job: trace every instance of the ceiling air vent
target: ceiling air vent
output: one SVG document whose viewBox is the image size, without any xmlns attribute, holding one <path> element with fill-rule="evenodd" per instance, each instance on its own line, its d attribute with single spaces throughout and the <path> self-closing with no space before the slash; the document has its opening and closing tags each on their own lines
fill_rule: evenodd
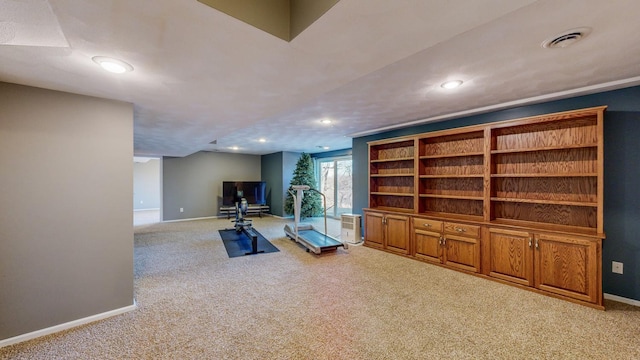
<svg viewBox="0 0 640 360">
<path fill-rule="evenodd" d="M 558 35 L 556 35 L 544 41 L 541 45 L 544 48 L 565 48 L 579 41 L 585 37 L 590 33 L 591 29 L 584 27 L 583 28 L 579 28 L 568 30 Z"/>
</svg>

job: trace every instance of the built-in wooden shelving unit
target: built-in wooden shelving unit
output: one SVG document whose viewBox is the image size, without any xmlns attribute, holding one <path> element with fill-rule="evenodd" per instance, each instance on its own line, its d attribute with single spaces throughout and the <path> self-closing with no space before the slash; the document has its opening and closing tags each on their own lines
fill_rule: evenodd
<svg viewBox="0 0 640 360">
<path fill-rule="evenodd" d="M 491 173 L 490 219 L 522 220 L 544 224 L 564 225 L 570 227 L 579 227 L 592 230 L 596 233 L 602 233 L 602 197 L 598 195 L 598 187 L 602 182 L 602 175 L 598 170 L 601 165 L 601 154 L 602 116 L 596 111 L 589 112 L 580 111 L 557 116 L 542 117 L 532 121 L 521 121 L 513 123 L 503 123 L 491 128 L 491 154 L 489 158 Z"/>
<path fill-rule="evenodd" d="M 601 242 L 603 238 L 603 142 L 602 125 L 605 106 L 433 132 L 369 143 L 369 208 L 364 210 L 372 221 L 389 217 L 396 213 L 414 217 L 400 224 L 429 223 L 429 228 L 413 228 L 404 255 L 433 260 L 444 264 L 460 254 L 461 249 L 470 254 L 462 269 L 477 272 L 498 279 L 527 285 L 543 292 L 584 302 L 601 308 Z M 519 245 L 524 253 L 524 260 L 516 260 L 500 251 L 512 251 Z M 461 231 L 462 238 L 450 235 L 447 243 L 446 223 Z M 521 274 L 508 273 L 516 266 L 532 267 Z M 468 235 L 465 226 L 477 227 L 478 237 Z M 448 255 L 427 254 L 427 250 L 440 248 Z M 583 272 L 578 274 L 560 273 L 563 267 Z M 394 239 L 394 251 L 401 247 L 399 239 Z M 442 234 L 434 230 L 441 221 Z M 386 249 L 383 243 L 377 243 L 377 248 Z M 578 270 L 575 266 L 584 266 L 587 270 Z M 469 262 L 476 258 L 476 251 L 478 264 Z M 543 262 L 552 259 L 555 265 Z M 427 221 L 436 221 L 434 227 Z"/>
<path fill-rule="evenodd" d="M 411 138 L 409 139 L 397 139 L 393 141 L 383 143 L 378 146 L 374 145 L 370 147 L 369 155 L 370 203 L 377 207 L 396 209 L 402 211 L 413 210 L 414 206 L 414 199 L 415 155 L 414 146 L 415 140 Z"/>
<path fill-rule="evenodd" d="M 484 131 L 457 131 L 432 134 L 425 134 L 417 137 L 419 157 L 418 176 L 419 180 L 418 191 L 419 202 L 418 207 L 418 213 L 435 213 L 474 216 L 482 216 L 483 210 L 484 148 Z"/>
</svg>

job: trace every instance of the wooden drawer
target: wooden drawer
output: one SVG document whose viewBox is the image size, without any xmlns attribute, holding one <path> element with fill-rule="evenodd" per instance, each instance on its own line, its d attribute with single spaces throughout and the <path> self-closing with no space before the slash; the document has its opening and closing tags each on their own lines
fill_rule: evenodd
<svg viewBox="0 0 640 360">
<path fill-rule="evenodd" d="M 437 232 L 441 232 L 442 230 L 442 226 L 443 222 L 441 221 L 414 217 L 413 220 L 413 224 L 414 230 L 420 230 Z"/>
<path fill-rule="evenodd" d="M 445 222 L 444 225 L 444 233 L 456 234 L 461 236 L 474 237 L 480 237 L 480 226 L 475 225 L 461 224 L 457 223 Z"/>
</svg>

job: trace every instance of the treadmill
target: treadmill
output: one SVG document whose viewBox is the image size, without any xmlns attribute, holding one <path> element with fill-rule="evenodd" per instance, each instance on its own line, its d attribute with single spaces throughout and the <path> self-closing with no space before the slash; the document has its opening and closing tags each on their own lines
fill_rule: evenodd
<svg viewBox="0 0 640 360">
<path fill-rule="evenodd" d="M 306 185 L 295 185 L 291 187 L 298 194 L 294 194 L 290 189 L 289 191 L 294 200 L 294 226 L 292 227 L 288 224 L 284 226 L 285 235 L 306 247 L 307 252 L 311 251 L 316 254 L 319 254 L 323 251 L 330 250 L 334 250 L 340 247 L 348 249 L 348 245 L 333 237 L 327 234 L 326 207 L 326 200 L 325 195 Z M 302 199 L 304 195 L 303 190 L 318 192 L 323 198 L 325 211 L 324 215 L 325 225 L 324 233 L 320 232 L 311 225 L 300 223 L 300 211 Z"/>
</svg>

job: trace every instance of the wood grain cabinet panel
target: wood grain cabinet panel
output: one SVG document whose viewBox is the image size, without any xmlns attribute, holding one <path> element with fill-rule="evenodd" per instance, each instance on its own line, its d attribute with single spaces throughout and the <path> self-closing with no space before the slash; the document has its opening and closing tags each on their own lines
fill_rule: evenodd
<svg viewBox="0 0 640 360">
<path fill-rule="evenodd" d="M 443 264 L 452 267 L 467 271 L 476 272 L 480 272 L 480 227 L 473 225 L 445 222 L 444 224 L 443 249 Z"/>
<path fill-rule="evenodd" d="M 442 239 L 442 235 L 439 233 L 427 232 L 419 229 L 414 231 L 415 250 L 414 255 L 417 258 L 436 263 L 441 263 L 442 253 L 442 248 L 441 243 Z"/>
<path fill-rule="evenodd" d="M 490 228 L 489 246 L 490 250 L 490 276 L 527 286 L 533 286 L 533 267 L 534 263 L 533 240 L 531 233 L 525 232 L 494 228 Z"/>
<path fill-rule="evenodd" d="M 480 237 L 480 226 L 474 225 L 456 223 L 446 222 L 444 224 L 444 233 L 455 234 L 468 237 Z"/>
<path fill-rule="evenodd" d="M 444 222 L 416 217 L 413 217 L 413 241 L 414 245 L 412 255 L 419 259 L 425 260 L 429 262 L 442 264 L 465 271 L 480 272 L 480 227 L 474 225 Z"/>
<path fill-rule="evenodd" d="M 409 250 L 409 242 L 410 238 L 409 229 L 409 217 L 402 215 L 385 215 L 385 236 L 386 242 L 385 246 L 388 250 L 404 254 L 408 254 Z"/>
<path fill-rule="evenodd" d="M 371 247 L 378 248 L 406 255 L 409 251 L 410 232 L 409 217 L 405 215 L 391 214 L 383 212 L 365 211 L 365 245 Z"/>
<path fill-rule="evenodd" d="M 435 263 L 442 263 L 442 221 L 413 217 L 413 238 L 414 248 L 412 255 L 419 259 Z"/>
<path fill-rule="evenodd" d="M 535 234 L 535 285 L 538 289 L 584 301 L 595 303 L 601 302 L 601 281 L 600 242 L 579 237 Z"/>
<path fill-rule="evenodd" d="M 370 247 L 383 248 L 384 246 L 384 216 L 382 213 L 374 212 L 365 212 L 364 220 L 365 228 L 365 244 Z"/>
</svg>

